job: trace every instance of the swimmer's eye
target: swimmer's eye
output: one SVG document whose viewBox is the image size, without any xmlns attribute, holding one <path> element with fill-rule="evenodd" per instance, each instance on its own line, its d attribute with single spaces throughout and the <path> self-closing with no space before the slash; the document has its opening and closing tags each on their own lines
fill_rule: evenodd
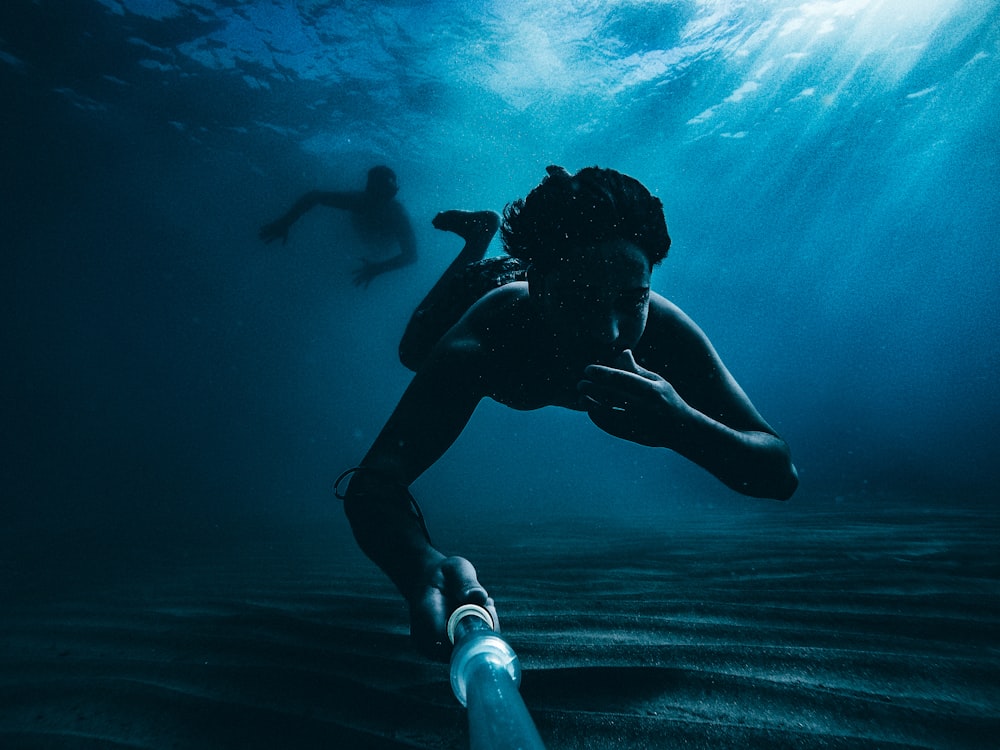
<svg viewBox="0 0 1000 750">
<path fill-rule="evenodd" d="M 647 287 L 643 289 L 628 291 L 622 295 L 622 300 L 628 307 L 638 309 L 644 307 L 648 301 L 650 291 Z"/>
</svg>

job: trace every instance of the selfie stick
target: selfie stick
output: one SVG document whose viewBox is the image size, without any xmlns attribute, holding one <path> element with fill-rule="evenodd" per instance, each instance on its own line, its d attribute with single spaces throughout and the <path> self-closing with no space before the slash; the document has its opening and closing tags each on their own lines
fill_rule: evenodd
<svg viewBox="0 0 1000 750">
<path fill-rule="evenodd" d="M 521 673 L 518 659 L 512 648 L 494 629 L 493 619 L 487 610 L 477 605 L 467 604 L 456 609 L 449 619 L 447 629 L 449 638 L 454 645 L 450 665 L 451 686 L 456 697 L 467 710 L 471 750 L 537 749 L 544 750 L 544 745 L 518 691 Z"/>
</svg>

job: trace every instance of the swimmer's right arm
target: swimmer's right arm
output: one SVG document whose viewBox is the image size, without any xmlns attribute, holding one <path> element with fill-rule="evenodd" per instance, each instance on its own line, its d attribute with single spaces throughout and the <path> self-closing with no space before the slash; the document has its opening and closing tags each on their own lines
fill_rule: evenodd
<svg viewBox="0 0 1000 750">
<path fill-rule="evenodd" d="M 333 191 L 322 191 L 314 190 L 306 193 L 299 198 L 286 213 L 274 221 L 262 227 L 259 232 L 259 238 L 268 243 L 277 239 L 281 239 L 283 245 L 287 240 L 288 232 L 293 224 L 303 215 L 317 205 L 322 205 L 342 209 L 351 209 L 359 201 L 357 192 Z"/>
<path fill-rule="evenodd" d="M 422 571 L 440 562 L 444 556 L 432 546 L 428 532 L 407 488 L 396 481 L 389 475 L 362 465 L 354 472 L 344 498 L 345 511 L 359 546 L 366 555 L 381 568 L 408 601 L 414 597 L 424 577 Z"/>
<path fill-rule="evenodd" d="M 434 347 L 414 376 L 393 412 L 362 461 L 363 466 L 390 477 L 399 485 L 407 487 L 442 456 L 462 432 L 480 401 L 488 392 L 488 382 L 493 365 L 490 346 L 482 344 L 478 335 L 470 331 L 467 315 L 450 329 Z"/>
<path fill-rule="evenodd" d="M 433 660 L 448 661 L 451 646 L 446 634 L 446 623 L 452 611 L 464 604 L 477 604 L 486 608 L 498 623 L 494 602 L 479 582 L 475 568 L 466 558 L 444 555 L 432 545 L 423 522 L 405 489 L 362 467 L 354 476 L 345 498 L 345 509 L 359 546 L 386 574 L 403 595 L 409 605 L 411 637 L 415 646 Z"/>
<path fill-rule="evenodd" d="M 478 603 L 492 609 L 492 602 L 478 581 L 473 566 L 463 558 L 446 556 L 434 547 L 408 490 L 409 485 L 446 451 L 462 431 L 483 395 L 477 384 L 483 380 L 475 375 L 480 359 L 453 339 L 447 344 L 439 344 L 408 387 L 398 405 L 353 476 L 345 498 L 345 510 L 360 548 L 387 574 L 410 605 L 412 635 L 418 648 L 436 658 L 447 658 L 449 647 L 444 632 L 447 616 L 462 603 Z"/>
</svg>

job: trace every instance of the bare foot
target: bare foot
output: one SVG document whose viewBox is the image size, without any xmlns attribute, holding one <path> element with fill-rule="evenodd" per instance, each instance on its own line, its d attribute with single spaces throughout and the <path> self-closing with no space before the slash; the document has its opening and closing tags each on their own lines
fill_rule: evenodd
<svg viewBox="0 0 1000 750">
<path fill-rule="evenodd" d="M 469 242 L 486 240 L 488 242 L 496 232 L 499 226 L 500 215 L 493 211 L 479 211 L 475 212 L 459 210 L 448 210 L 437 214 L 432 221 L 432 225 L 439 230 L 453 232 Z"/>
</svg>

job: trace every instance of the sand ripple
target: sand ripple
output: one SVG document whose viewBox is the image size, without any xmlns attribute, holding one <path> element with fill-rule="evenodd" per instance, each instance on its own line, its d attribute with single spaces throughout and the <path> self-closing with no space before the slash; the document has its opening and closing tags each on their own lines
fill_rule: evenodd
<svg viewBox="0 0 1000 750">
<path fill-rule="evenodd" d="M 469 551 L 497 599 L 506 632 L 525 666 L 522 693 L 549 748 L 988 748 L 1000 737 L 1000 582 L 995 519 L 940 513 L 907 521 L 882 516 L 846 525 L 843 517 L 764 518 L 726 528 L 648 531 L 510 527 L 493 548 Z M 466 748 L 465 714 L 450 694 L 445 667 L 423 661 L 408 646 L 404 607 L 378 573 L 357 555 L 328 556 L 318 549 L 295 555 L 280 547 L 253 559 L 210 555 L 149 565 L 127 581 L 10 603 L 0 622 L 0 747 L 16 748 Z"/>
</svg>

